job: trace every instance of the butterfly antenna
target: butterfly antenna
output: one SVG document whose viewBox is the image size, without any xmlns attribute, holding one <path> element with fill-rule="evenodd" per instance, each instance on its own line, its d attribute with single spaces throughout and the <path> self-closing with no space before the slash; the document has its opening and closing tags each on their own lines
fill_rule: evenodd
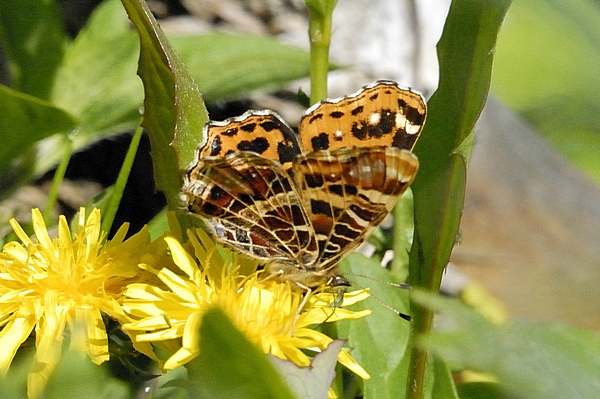
<svg viewBox="0 0 600 399">
<path fill-rule="evenodd" d="M 408 284 L 394 283 L 387 281 L 376 279 L 369 276 L 362 275 L 356 274 L 352 274 L 346 273 L 346 275 L 351 275 L 355 277 L 359 277 L 385 284 L 398 288 L 409 290 L 413 288 Z M 387 304 L 383 301 L 377 297 L 373 295 L 370 296 L 381 304 L 381 305 L 395 313 L 399 317 L 409 322 L 412 322 L 412 317 L 409 315 L 402 312 Z M 359 284 L 355 282 L 352 283 L 360 288 L 364 288 Z"/>
<path fill-rule="evenodd" d="M 353 276 L 362 278 L 381 283 L 398 288 L 402 289 L 411 290 L 413 287 L 409 284 L 399 283 L 395 283 L 387 281 L 374 278 L 369 276 L 357 274 L 350 274 Z"/>
<path fill-rule="evenodd" d="M 395 313 L 396 315 L 405 320 L 411 323 L 412 319 L 413 318 L 409 315 L 398 310 L 382 301 L 382 300 L 375 296 L 371 295 L 371 297 L 381 304 L 381 305 Z"/>
</svg>

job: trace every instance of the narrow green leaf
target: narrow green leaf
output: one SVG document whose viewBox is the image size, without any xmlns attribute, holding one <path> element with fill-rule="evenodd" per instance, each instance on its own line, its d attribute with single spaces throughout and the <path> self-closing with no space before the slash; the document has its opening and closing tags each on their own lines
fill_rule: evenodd
<svg viewBox="0 0 600 399">
<path fill-rule="evenodd" d="M 497 34 L 511 0 L 454 0 L 451 5 L 441 38 L 437 46 L 440 72 L 439 87 L 428 103 L 428 119 L 415 149 L 420 161 L 420 170 L 412 186 L 415 214 L 415 230 L 413 244 L 410 255 L 410 283 L 414 286 L 425 287 L 430 290 L 437 291 L 457 235 L 463 205 L 466 179 L 466 155 L 470 152 L 464 145 L 460 147 L 471 132 L 487 98 L 494 50 Z M 423 399 L 427 366 L 427 354 L 416 348 L 412 350 L 407 396 L 412 399 Z M 431 327 L 433 315 L 430 311 L 416 307 L 413 311 L 413 334 L 427 332 Z"/>
<path fill-rule="evenodd" d="M 464 197 L 465 179 L 465 147 L 457 154 L 457 149 L 472 131 L 486 100 L 489 88 L 495 40 L 503 18 L 510 4 L 510 0 L 495 1 L 477 0 L 453 0 L 442 36 L 437 46 L 440 66 L 440 78 L 439 87 L 428 103 L 428 115 L 423 132 L 414 149 L 420 160 L 420 169 L 412 188 L 415 201 L 415 238 L 411 255 L 411 284 L 437 289 L 456 237 Z"/>
<path fill-rule="evenodd" d="M 457 391 L 454 385 L 451 372 L 448 366 L 444 360 L 436 356 L 432 360 L 432 374 L 433 380 L 431 398 L 438 399 L 459 399 Z"/>
<path fill-rule="evenodd" d="M 597 398 L 600 391 L 600 338 L 597 334 L 560 324 L 540 323 L 517 323 L 499 326 L 488 323 L 479 313 L 455 300 L 451 300 L 422 292 L 414 292 L 412 298 L 421 305 L 440 312 L 439 330 L 420 338 L 418 343 L 437 353 L 456 367 L 491 373 L 497 377 L 504 396 L 533 399 L 574 398 L 582 399 Z"/>
<path fill-rule="evenodd" d="M 185 61 L 197 82 L 206 101 L 213 101 L 227 97 L 233 97 L 257 88 L 274 87 L 293 80 L 308 76 L 309 72 L 309 56 L 306 51 L 290 46 L 285 45 L 271 37 L 247 36 L 216 33 L 200 36 L 174 36 L 169 39 L 177 51 Z"/>
<path fill-rule="evenodd" d="M 25 0 L 14 1 L 10 0 L 0 0 L 0 38 L 2 46 L 8 57 L 13 87 L 20 91 L 44 99 L 48 99 L 56 70 L 62 59 L 65 45 L 67 41 L 61 21 L 58 8 L 54 1 Z"/>
<path fill-rule="evenodd" d="M 67 132 L 77 125 L 75 118 L 62 110 L 43 100 L 23 93 L 18 92 L 0 84 L 0 109 L 2 109 L 2 116 L 0 120 L 0 133 L 2 137 L 2 144 L 0 148 L 0 179 L 4 180 L 3 175 L 12 172 L 8 168 L 12 160 L 21 154 L 34 143 L 53 134 L 61 132 Z"/>
<path fill-rule="evenodd" d="M 270 363 L 265 355 L 249 342 L 243 335 L 220 310 L 213 308 L 203 316 L 200 332 L 200 355 L 188 365 L 188 377 L 193 383 L 195 390 L 189 397 L 219 399 L 264 399 L 273 398 L 282 399 L 294 397 L 279 374 Z"/>
<path fill-rule="evenodd" d="M 179 195 L 182 182 L 180 170 L 186 168 L 193 157 L 195 149 L 201 138 L 202 128 L 209 118 L 201 96 L 191 74 L 171 45 L 151 13 L 145 1 L 141 0 L 121 0 L 130 18 L 138 30 L 141 46 L 138 73 L 144 84 L 144 119 L 142 125 L 147 131 L 151 141 L 155 180 L 157 188 L 166 194 L 169 209 L 179 209 Z"/>
</svg>

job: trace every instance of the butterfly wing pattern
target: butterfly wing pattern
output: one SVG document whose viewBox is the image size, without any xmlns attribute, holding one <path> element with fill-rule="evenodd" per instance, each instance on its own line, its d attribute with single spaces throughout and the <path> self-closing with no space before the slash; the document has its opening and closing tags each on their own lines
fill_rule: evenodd
<svg viewBox="0 0 600 399">
<path fill-rule="evenodd" d="M 204 140 L 197 150 L 196 159 L 188 170 L 182 192 L 188 210 L 204 218 L 212 229 L 215 237 L 229 247 L 265 262 L 265 268 L 273 276 L 311 288 L 326 284 L 330 286 L 348 285 L 335 266 L 347 253 L 355 249 L 386 216 L 415 177 L 419 161 L 411 151 L 425 122 L 426 106 L 421 95 L 392 81 L 377 81 L 352 95 L 336 99 L 327 99 L 308 109 L 300 122 L 299 137 L 276 113 L 269 111 L 250 111 L 238 117 L 221 122 L 209 122 L 204 128 Z"/>
<path fill-rule="evenodd" d="M 282 262 L 300 255 L 308 264 L 317 258 L 317 247 L 314 231 L 302 204 L 300 195 L 288 175 L 277 162 L 260 156 L 252 152 L 238 152 L 230 154 L 223 158 L 210 158 L 200 161 L 188 173 L 190 181 L 185 189 L 188 194 L 188 208 L 191 212 L 204 216 L 212 227 L 216 236 L 222 241 L 243 253 L 256 258 Z"/>
<path fill-rule="evenodd" d="M 418 167 L 417 158 L 409 151 L 395 148 L 375 147 L 371 148 L 358 147 L 333 150 L 318 151 L 299 156 L 294 163 L 293 169 L 297 186 L 302 194 L 303 204 L 313 225 L 319 246 L 319 256 L 317 263 L 325 269 L 332 267 L 347 253 L 355 249 L 382 220 L 390 212 L 400 196 L 412 182 Z"/>
</svg>

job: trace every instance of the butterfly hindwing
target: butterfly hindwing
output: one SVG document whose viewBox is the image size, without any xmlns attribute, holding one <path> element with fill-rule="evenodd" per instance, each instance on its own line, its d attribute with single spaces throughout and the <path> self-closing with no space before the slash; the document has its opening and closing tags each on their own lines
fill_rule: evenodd
<svg viewBox="0 0 600 399">
<path fill-rule="evenodd" d="M 307 258 L 316 258 L 316 244 L 313 230 L 294 185 L 279 163 L 250 152 L 240 152 L 221 158 L 211 157 L 198 162 L 196 166 L 189 170 L 183 192 L 187 197 L 187 205 L 189 210 L 209 220 L 218 238 L 230 246 L 248 255 L 256 257 L 276 257 L 286 260 L 294 257 L 299 253 L 308 253 Z"/>
<path fill-rule="evenodd" d="M 358 246 L 389 212 L 415 177 L 418 167 L 418 160 L 411 152 L 391 147 L 374 147 L 370 148 L 345 148 L 331 151 L 325 150 L 313 152 L 297 157 L 292 166 L 293 175 L 309 219 L 312 221 L 319 245 L 319 264 L 324 267 L 338 262 L 344 255 Z"/>
</svg>

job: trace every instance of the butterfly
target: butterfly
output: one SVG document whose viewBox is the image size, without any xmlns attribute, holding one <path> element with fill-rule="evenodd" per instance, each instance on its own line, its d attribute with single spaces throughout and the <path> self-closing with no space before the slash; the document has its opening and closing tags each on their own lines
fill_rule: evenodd
<svg viewBox="0 0 600 399">
<path fill-rule="evenodd" d="M 336 266 L 340 260 L 364 241 L 391 210 L 416 176 L 419 164 L 417 158 L 411 151 L 421 131 L 426 118 L 426 103 L 419 93 L 388 80 L 380 80 L 351 95 L 335 99 L 326 99 L 309 108 L 302 117 L 297 135 L 273 110 L 249 111 L 240 116 L 217 122 L 211 121 L 204 128 L 204 137 L 186 174 L 182 194 L 187 209 L 205 220 L 216 239 L 232 249 L 262 261 L 268 274 L 282 281 L 290 281 L 309 289 L 324 285 L 334 287 L 350 285 Z"/>
</svg>

